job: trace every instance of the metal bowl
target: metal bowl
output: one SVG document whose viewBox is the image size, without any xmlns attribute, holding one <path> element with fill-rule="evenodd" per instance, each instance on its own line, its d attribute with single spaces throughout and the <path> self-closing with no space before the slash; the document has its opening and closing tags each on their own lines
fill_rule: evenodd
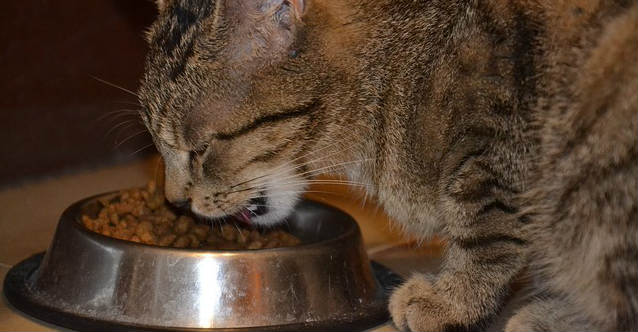
<svg viewBox="0 0 638 332">
<path fill-rule="evenodd" d="M 375 276 L 364 250 L 358 226 L 350 216 L 337 209 L 312 201 L 302 201 L 288 220 L 289 231 L 301 239 L 304 244 L 293 247 L 256 250 L 217 251 L 169 248 L 146 245 L 110 238 L 88 230 L 79 221 L 80 216 L 97 208 L 97 196 L 73 204 L 63 213 L 50 248 L 40 263 L 20 273 L 9 273 L 5 282 L 5 291 L 11 303 L 17 307 L 45 320 L 51 316 L 58 317 L 54 323 L 86 329 L 196 330 L 222 329 L 257 330 L 286 329 L 290 330 L 366 328 L 387 320 L 386 293 Z M 59 317 L 81 322 L 65 324 Z"/>
</svg>

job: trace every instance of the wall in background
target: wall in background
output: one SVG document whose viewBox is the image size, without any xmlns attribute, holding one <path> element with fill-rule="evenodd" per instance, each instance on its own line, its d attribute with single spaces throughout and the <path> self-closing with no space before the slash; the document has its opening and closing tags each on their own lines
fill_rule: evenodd
<svg viewBox="0 0 638 332">
<path fill-rule="evenodd" d="M 136 110 L 136 97 L 97 81 L 92 75 L 135 91 L 143 69 L 143 61 L 146 50 L 143 32 L 153 21 L 156 12 L 152 0 L 98 0 L 34 1 L 4 0 L 0 13 L 0 157 L 0 185 L 15 183 L 31 178 L 132 159 L 154 150 L 152 146 L 139 152 L 135 152 L 152 142 L 133 113 L 117 112 L 122 109 Z M 121 140 L 140 134 L 120 144 Z"/>
</svg>

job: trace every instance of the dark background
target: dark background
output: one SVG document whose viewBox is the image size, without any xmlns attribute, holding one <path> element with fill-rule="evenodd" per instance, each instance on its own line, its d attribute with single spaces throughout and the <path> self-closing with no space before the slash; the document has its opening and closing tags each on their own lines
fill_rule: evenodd
<svg viewBox="0 0 638 332">
<path fill-rule="evenodd" d="M 153 0 L 40 0 L 36 1 L 4 0 L 0 14 L 0 104 L 0 187 L 44 176 L 49 176 L 139 158 L 153 151 L 150 138 L 134 113 L 117 112 L 122 109 L 136 110 L 136 97 L 95 80 L 94 76 L 135 91 L 143 70 L 143 62 L 146 49 L 143 32 L 153 21 L 156 11 Z"/>
</svg>

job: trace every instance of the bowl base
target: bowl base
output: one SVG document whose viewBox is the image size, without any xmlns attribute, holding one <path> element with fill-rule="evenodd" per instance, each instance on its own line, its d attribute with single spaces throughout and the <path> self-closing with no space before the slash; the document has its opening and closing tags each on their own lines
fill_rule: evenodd
<svg viewBox="0 0 638 332">
<path fill-rule="evenodd" d="M 252 327 L 248 328 L 224 329 L 207 329 L 149 326 L 136 325 L 114 321 L 97 320 L 89 317 L 75 315 L 56 309 L 55 304 L 43 302 L 29 286 L 29 280 L 40 264 L 45 253 L 38 253 L 12 267 L 5 277 L 3 291 L 9 303 L 18 310 L 30 316 L 55 325 L 79 331 L 214 331 L 360 331 L 372 328 L 386 322 L 390 318 L 388 313 L 372 313 L 368 316 L 346 317 L 339 321 L 333 321 L 327 322 L 317 321 L 309 323 Z M 386 302 L 391 290 L 403 282 L 402 278 L 381 264 L 371 261 L 370 263 L 375 277 L 383 289 Z"/>
</svg>

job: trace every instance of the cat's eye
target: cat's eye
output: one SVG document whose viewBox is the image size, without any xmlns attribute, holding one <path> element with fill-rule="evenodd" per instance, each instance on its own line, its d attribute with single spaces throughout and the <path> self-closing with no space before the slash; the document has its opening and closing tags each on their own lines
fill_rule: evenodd
<svg viewBox="0 0 638 332">
<path fill-rule="evenodd" d="M 293 58 L 291 59 L 297 58 L 297 57 L 299 53 L 297 50 L 290 50 L 288 54 L 289 58 Z"/>
</svg>

